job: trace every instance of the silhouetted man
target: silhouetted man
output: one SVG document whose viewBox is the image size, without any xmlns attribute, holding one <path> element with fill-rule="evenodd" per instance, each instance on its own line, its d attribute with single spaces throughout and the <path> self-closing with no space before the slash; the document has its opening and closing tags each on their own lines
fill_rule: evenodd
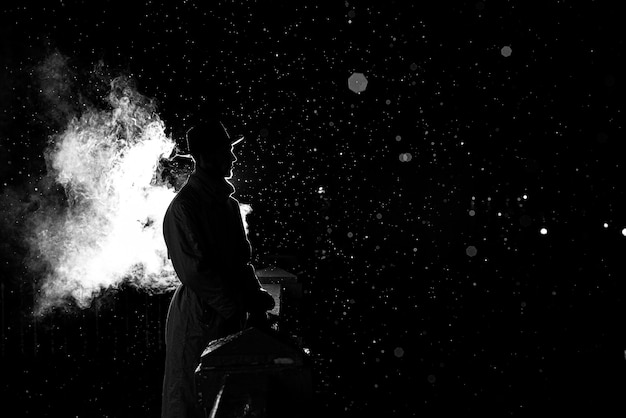
<svg viewBox="0 0 626 418">
<path fill-rule="evenodd" d="M 169 308 L 166 327 L 166 354 L 162 404 L 162 418 L 205 417 L 196 396 L 194 372 L 200 361 L 201 354 L 210 341 L 242 330 L 249 319 L 265 317 L 275 304 L 272 296 L 262 289 L 251 263 L 251 247 L 246 237 L 238 203 L 232 196 L 235 188 L 225 179 L 232 177 L 233 162 L 237 161 L 232 148 L 244 138 L 232 138 L 223 124 L 218 119 L 210 119 L 199 123 L 187 132 L 188 149 L 195 162 L 195 170 L 167 209 L 163 226 L 164 238 L 176 273 L 181 283 L 175 292 Z"/>
</svg>

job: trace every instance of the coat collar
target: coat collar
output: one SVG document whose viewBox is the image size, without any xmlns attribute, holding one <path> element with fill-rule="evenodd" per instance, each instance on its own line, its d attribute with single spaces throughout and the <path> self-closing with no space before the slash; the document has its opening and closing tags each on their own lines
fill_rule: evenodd
<svg viewBox="0 0 626 418">
<path fill-rule="evenodd" d="M 218 198 L 227 199 L 235 192 L 233 185 L 224 178 L 220 176 L 220 174 L 207 170 L 204 168 L 196 166 L 195 170 L 191 173 L 190 180 L 195 182 L 204 190 Z"/>
</svg>

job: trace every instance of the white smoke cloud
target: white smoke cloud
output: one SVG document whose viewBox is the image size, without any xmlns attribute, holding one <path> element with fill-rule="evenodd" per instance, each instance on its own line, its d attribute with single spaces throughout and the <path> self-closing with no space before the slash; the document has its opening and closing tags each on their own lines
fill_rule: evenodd
<svg viewBox="0 0 626 418">
<path fill-rule="evenodd" d="M 31 197 L 40 207 L 30 218 L 31 229 L 28 240 L 32 252 L 28 265 L 39 278 L 35 314 L 42 315 L 54 308 L 72 304 L 81 308 L 88 308 L 96 297 L 108 289 L 116 289 L 125 282 L 149 292 L 162 292 L 174 289 L 179 283 L 169 259 L 162 233 L 162 222 L 167 208 L 176 193 L 178 183 L 161 177 L 165 173 L 170 176 L 179 177 L 189 173 L 191 167 L 165 169 L 160 164 L 172 154 L 176 143 L 165 134 L 165 125 L 156 113 L 152 101 L 137 92 L 126 77 L 118 77 L 111 82 L 105 110 L 83 107 L 88 110 L 70 120 L 45 151 L 48 173 L 42 182 L 47 190 Z M 249 204 L 239 204 L 245 229 L 248 234 L 247 214 L 252 210 Z M 59 186 L 64 194 L 60 200 L 55 192 Z"/>
<path fill-rule="evenodd" d="M 47 151 L 49 174 L 54 182 L 64 187 L 67 198 L 66 204 L 56 206 L 44 216 L 39 216 L 31 241 L 38 258 L 47 266 L 38 295 L 38 312 L 43 313 L 52 307 L 64 304 L 71 298 L 81 308 L 89 307 L 93 299 L 105 289 L 117 287 L 126 281 L 144 289 L 159 291 L 171 289 L 178 283 L 167 256 L 167 252 L 162 235 L 162 222 L 165 211 L 175 194 L 173 189 L 157 178 L 157 167 L 161 158 L 168 158 L 176 144 L 165 133 L 165 127 L 148 100 L 131 88 L 127 79 L 119 78 L 112 81 L 108 110 L 90 110 L 71 120 L 65 130 L 57 136 Z"/>
<path fill-rule="evenodd" d="M 248 204 L 244 204 L 240 203 L 239 206 L 242 219 L 246 235 L 248 235 L 249 231 L 249 229 L 247 221 L 247 215 L 252 212 L 252 207 Z"/>
</svg>

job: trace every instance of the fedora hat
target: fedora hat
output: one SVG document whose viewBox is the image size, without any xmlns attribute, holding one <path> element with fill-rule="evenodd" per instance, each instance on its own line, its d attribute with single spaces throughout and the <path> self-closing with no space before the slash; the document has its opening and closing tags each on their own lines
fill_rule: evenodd
<svg viewBox="0 0 626 418">
<path fill-rule="evenodd" d="M 187 147 L 190 154 L 195 155 L 203 153 L 208 153 L 221 148 L 233 146 L 239 143 L 244 139 L 243 135 L 231 135 L 223 122 L 217 118 L 206 118 L 198 121 L 191 126 L 186 132 Z"/>
</svg>

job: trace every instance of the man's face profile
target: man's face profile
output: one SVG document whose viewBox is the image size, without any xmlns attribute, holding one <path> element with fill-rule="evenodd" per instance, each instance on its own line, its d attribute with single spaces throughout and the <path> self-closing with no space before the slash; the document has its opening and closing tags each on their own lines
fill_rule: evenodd
<svg viewBox="0 0 626 418">
<path fill-rule="evenodd" d="M 233 147 L 230 145 L 225 145 L 227 146 L 220 147 L 208 152 L 204 155 L 201 155 L 197 162 L 200 165 L 217 172 L 222 176 L 226 178 L 231 178 L 232 174 L 233 164 L 237 159 L 234 153 Z"/>
</svg>

